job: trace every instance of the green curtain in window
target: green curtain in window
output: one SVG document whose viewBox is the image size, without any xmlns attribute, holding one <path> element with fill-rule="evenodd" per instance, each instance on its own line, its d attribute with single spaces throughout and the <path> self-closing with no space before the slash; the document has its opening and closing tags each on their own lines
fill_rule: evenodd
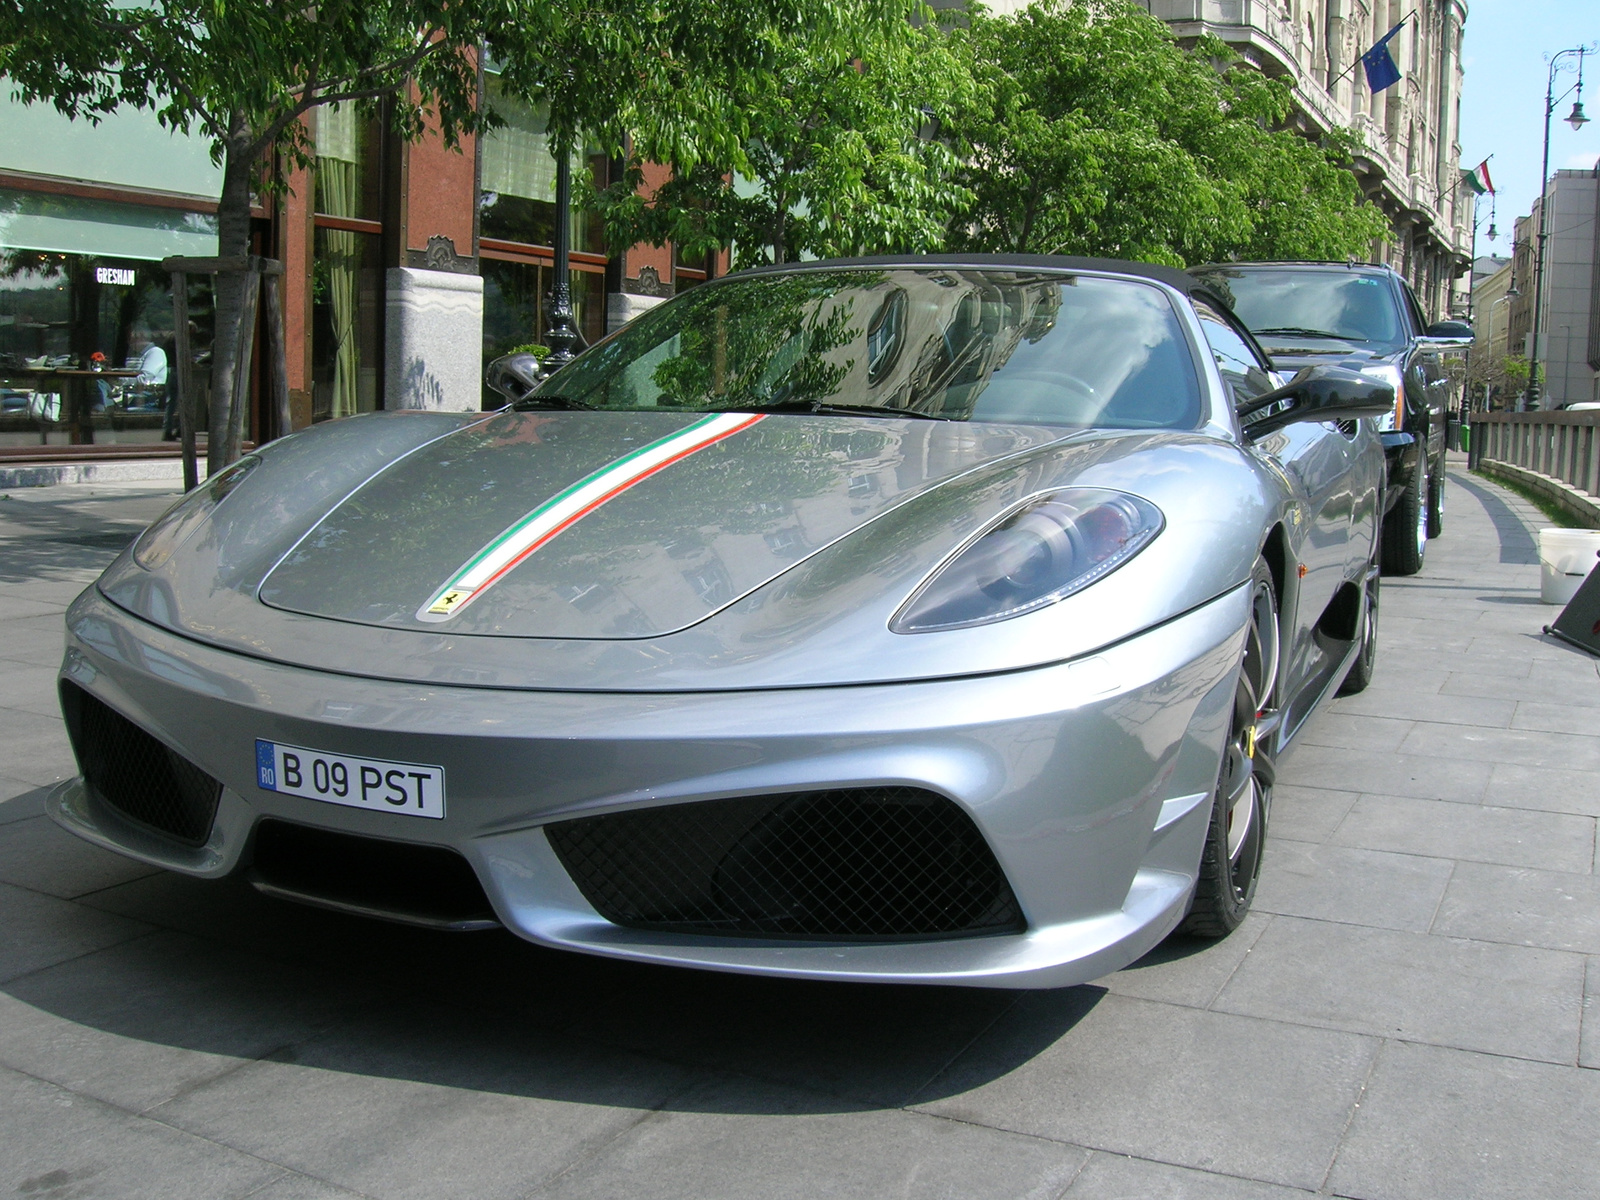
<svg viewBox="0 0 1600 1200">
<path fill-rule="evenodd" d="M 359 362 L 357 336 L 358 274 L 361 256 L 361 234 L 343 230 L 323 229 L 326 282 L 334 343 L 331 415 L 335 418 L 352 415 L 359 411 L 357 384 Z M 353 215 L 356 210 L 358 179 L 357 163 L 319 157 L 317 167 L 321 209 L 329 215 Z"/>
<path fill-rule="evenodd" d="M 358 388 L 359 355 L 357 338 L 358 306 L 358 274 L 362 252 L 361 235 L 343 230 L 323 229 L 324 269 L 334 342 L 331 417 L 351 416 L 359 411 Z M 358 217 L 360 198 L 360 140 L 355 108 L 351 105 L 334 105 L 323 108 L 317 116 L 316 210 L 330 216 Z"/>
</svg>

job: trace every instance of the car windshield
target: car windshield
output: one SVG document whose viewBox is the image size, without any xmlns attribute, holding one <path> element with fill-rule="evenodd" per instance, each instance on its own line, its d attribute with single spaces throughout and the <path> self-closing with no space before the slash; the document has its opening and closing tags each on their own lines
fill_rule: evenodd
<svg viewBox="0 0 1600 1200">
<path fill-rule="evenodd" d="M 1227 299 L 1237 316 L 1264 341 L 1277 344 L 1306 339 L 1335 339 L 1390 350 L 1400 347 L 1406 336 L 1390 282 L 1381 276 L 1337 270 L 1280 268 L 1238 268 L 1203 272 L 1202 278 Z"/>
<path fill-rule="evenodd" d="M 738 277 L 696 288 L 643 316 L 545 381 L 519 405 L 626 410 L 726 411 L 732 409 L 921 417 L 946 420 L 1146 428 L 1192 428 L 1200 422 L 1199 384 L 1190 350 L 1170 301 L 1158 287 L 1132 280 L 1049 272 L 989 269 L 892 267 L 816 269 Z"/>
</svg>

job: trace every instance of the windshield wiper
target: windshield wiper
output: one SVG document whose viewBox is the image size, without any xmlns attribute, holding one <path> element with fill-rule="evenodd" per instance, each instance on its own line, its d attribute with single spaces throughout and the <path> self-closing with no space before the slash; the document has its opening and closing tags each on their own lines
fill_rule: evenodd
<svg viewBox="0 0 1600 1200">
<path fill-rule="evenodd" d="M 515 411 L 530 411 L 549 408 L 575 410 L 592 410 L 594 406 L 563 395 L 552 393 L 532 393 L 511 403 L 509 407 Z"/>
<path fill-rule="evenodd" d="M 796 413 L 822 415 L 864 416 L 889 418 L 900 417 L 928 420 L 952 420 L 950 417 L 918 410 L 894 408 L 872 405 L 837 404 L 810 400 L 788 400 L 769 403 L 746 402 L 737 404 L 716 406 L 715 411 L 731 411 L 761 413 Z"/>
<path fill-rule="evenodd" d="M 1348 341 L 1352 340 L 1344 335 L 1334 332 L 1318 329 L 1298 327 L 1272 327 L 1259 329 L 1252 331 L 1258 336 L 1279 335 L 1336 339 Z"/>
</svg>

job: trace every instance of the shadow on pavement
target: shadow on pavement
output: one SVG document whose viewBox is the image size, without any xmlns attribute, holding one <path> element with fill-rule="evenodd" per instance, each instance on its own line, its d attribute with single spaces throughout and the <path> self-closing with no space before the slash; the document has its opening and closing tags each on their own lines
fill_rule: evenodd
<svg viewBox="0 0 1600 1200">
<path fill-rule="evenodd" d="M 79 902 L 162 930 L 13 981 L 3 988 L 15 999 L 83 1027 L 143 1043 L 482 1091 L 596 1104 L 622 1103 L 619 1092 L 679 1081 L 667 1090 L 686 1111 L 772 1111 L 780 1101 L 760 1089 L 688 1088 L 711 1073 L 730 1073 L 801 1088 L 811 1112 L 834 1112 L 935 1100 L 1007 1074 L 1057 1041 L 1093 1008 L 1105 990 L 1083 987 L 1047 992 L 791 981 L 632 964 L 536 947 L 504 932 L 441 934 L 315 910 L 263 897 L 241 882 L 205 882 L 163 872 L 84 897 Z M 794 1112 L 795 1096 L 784 1096 L 781 1111 Z"/>
<path fill-rule="evenodd" d="M 0 583 L 34 583 L 72 576 L 85 570 L 99 571 L 137 536 L 142 529 L 172 502 L 174 496 L 162 495 L 127 497 L 120 507 L 112 501 L 79 497 L 58 501 L 34 499 L 0 501 Z"/>
<path fill-rule="evenodd" d="M 1499 543 L 1499 563 L 1537 564 L 1538 556 L 1536 543 L 1514 511 L 1493 491 L 1475 482 L 1463 470 L 1450 472 L 1451 480 L 1479 500 L 1493 524 Z"/>
</svg>

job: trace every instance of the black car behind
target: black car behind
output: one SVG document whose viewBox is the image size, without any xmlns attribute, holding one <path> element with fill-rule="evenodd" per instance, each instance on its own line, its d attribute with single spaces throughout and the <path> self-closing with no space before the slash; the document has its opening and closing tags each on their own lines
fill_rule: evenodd
<svg viewBox="0 0 1600 1200">
<path fill-rule="evenodd" d="M 1318 363 L 1339 362 L 1389 383 L 1398 396 L 1395 414 L 1379 420 L 1388 465 L 1381 561 L 1387 574 L 1410 575 L 1421 569 L 1428 539 L 1443 532 L 1446 424 L 1454 387 L 1444 356 L 1464 350 L 1471 338 L 1471 327 L 1453 320 L 1429 324 L 1409 284 L 1389 266 L 1337 263 L 1236 263 L 1198 267 L 1191 271 L 1224 296 L 1284 374 Z"/>
</svg>

